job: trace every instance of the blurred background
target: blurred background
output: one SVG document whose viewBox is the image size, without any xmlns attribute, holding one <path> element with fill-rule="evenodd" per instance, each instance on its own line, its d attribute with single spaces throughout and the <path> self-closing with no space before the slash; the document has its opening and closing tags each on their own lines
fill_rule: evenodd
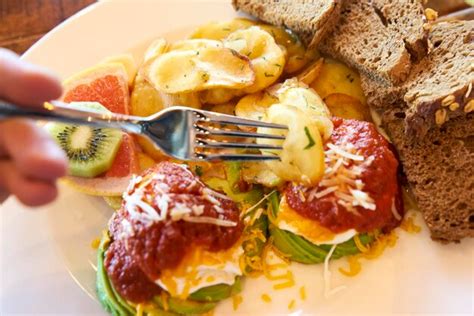
<svg viewBox="0 0 474 316">
<path fill-rule="evenodd" d="M 0 0 L 0 47 L 8 48 L 22 55 L 22 53 L 54 27 L 81 9 L 97 1 L 95 0 Z M 428 0 L 426 6 L 439 12 L 439 16 L 446 16 L 467 8 L 469 3 L 474 5 L 474 0 Z M 470 8 L 472 17 L 474 8 Z"/>
</svg>

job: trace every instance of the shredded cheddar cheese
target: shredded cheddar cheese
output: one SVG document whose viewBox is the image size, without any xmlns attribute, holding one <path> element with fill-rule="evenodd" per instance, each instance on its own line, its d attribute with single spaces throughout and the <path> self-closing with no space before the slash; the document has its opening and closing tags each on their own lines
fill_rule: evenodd
<svg viewBox="0 0 474 316">
<path fill-rule="evenodd" d="M 100 238 L 95 238 L 93 241 L 92 239 L 91 246 L 93 249 L 98 249 L 100 244 L 100 240 L 101 242 Z"/>
<path fill-rule="evenodd" d="M 398 237 L 395 232 L 396 231 L 392 231 L 387 234 L 381 234 L 376 236 L 376 240 L 368 247 L 363 246 L 367 251 L 363 251 L 359 254 L 347 257 L 347 259 L 349 266 L 348 270 L 343 268 L 339 268 L 339 272 L 344 275 L 350 277 L 356 276 L 361 270 L 361 266 L 360 259 L 364 259 L 371 260 L 378 258 L 384 251 L 388 247 L 394 247 L 398 239 Z M 357 246 L 357 240 L 355 239 L 356 244 Z"/>
<path fill-rule="evenodd" d="M 361 270 L 361 265 L 359 261 L 360 256 L 358 255 L 352 255 L 354 256 L 350 256 L 347 258 L 349 265 L 349 270 L 346 270 L 342 268 L 339 268 L 340 273 L 341 273 L 346 276 L 351 277 L 358 275 Z"/>
<path fill-rule="evenodd" d="M 243 299 L 241 295 L 235 295 L 232 297 L 233 301 L 233 310 L 236 311 L 241 303 L 243 302 Z"/>
<path fill-rule="evenodd" d="M 288 271 L 287 277 L 287 281 L 283 282 L 284 283 L 274 284 L 272 289 L 279 290 L 290 288 L 294 286 L 295 284 L 295 283 L 292 271 Z"/>
<path fill-rule="evenodd" d="M 288 305 L 288 309 L 290 310 L 294 309 L 295 305 L 295 303 L 296 303 L 294 299 L 293 300 L 292 299 Z"/>
<path fill-rule="evenodd" d="M 271 297 L 267 294 L 263 294 L 262 293 L 261 298 L 264 302 L 269 303 L 272 301 Z"/>
<path fill-rule="evenodd" d="M 368 251 L 369 249 L 365 246 L 364 246 L 359 237 L 359 235 L 356 235 L 352 238 L 354 238 L 354 243 L 355 241 L 356 246 L 361 253 L 364 253 Z"/>
<path fill-rule="evenodd" d="M 136 316 L 143 316 L 144 306 L 142 304 L 138 304 L 136 307 Z"/>
<path fill-rule="evenodd" d="M 167 293 L 165 292 L 167 291 L 161 291 L 160 295 L 162 300 L 163 308 L 166 311 L 170 310 L 169 309 L 169 305 L 168 301 L 169 297 Z"/>
<path fill-rule="evenodd" d="M 299 290 L 299 292 L 301 300 L 304 300 L 302 301 L 306 300 L 306 291 L 305 286 L 301 286 Z"/>
<path fill-rule="evenodd" d="M 403 220 L 400 226 L 400 228 L 409 233 L 414 234 L 418 233 L 421 231 L 421 227 L 415 224 L 414 221 L 414 217 L 410 216 L 406 216 Z"/>
</svg>

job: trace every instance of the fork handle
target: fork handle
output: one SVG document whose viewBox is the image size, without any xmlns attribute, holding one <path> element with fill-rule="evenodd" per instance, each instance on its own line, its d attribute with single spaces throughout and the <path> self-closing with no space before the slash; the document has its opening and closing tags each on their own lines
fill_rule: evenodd
<svg viewBox="0 0 474 316">
<path fill-rule="evenodd" d="M 80 109 L 76 109 L 69 107 L 65 103 L 58 101 L 54 101 L 40 109 L 29 107 L 22 107 L 6 101 L 0 100 L 0 121 L 12 118 L 25 118 L 42 121 L 53 121 L 63 123 L 81 125 L 87 125 L 95 127 L 120 129 L 125 132 L 138 134 L 141 133 L 141 126 L 133 121 L 134 117 L 124 115 L 120 115 L 112 113 L 102 113 L 94 111 L 88 111 Z"/>
</svg>

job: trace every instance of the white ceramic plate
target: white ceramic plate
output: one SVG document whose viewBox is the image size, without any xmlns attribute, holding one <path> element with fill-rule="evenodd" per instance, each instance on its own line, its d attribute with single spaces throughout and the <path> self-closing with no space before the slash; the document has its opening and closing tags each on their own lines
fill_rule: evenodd
<svg viewBox="0 0 474 316">
<path fill-rule="evenodd" d="M 329 315 L 444 314 L 472 314 L 474 298 L 473 286 L 474 274 L 473 260 L 474 240 L 465 240 L 461 244 L 444 246 L 430 241 L 427 229 L 418 216 L 417 223 L 423 227 L 421 234 L 411 235 L 400 231 L 397 246 L 389 249 L 377 260 L 363 262 L 363 270 L 356 278 L 347 278 L 337 273 L 337 268 L 346 264 L 344 259 L 333 262 L 330 267 L 333 272 L 333 286 L 346 285 L 346 289 L 327 299 L 323 295 L 322 266 L 306 266 L 293 263 L 290 268 L 295 275 L 296 285 L 289 289 L 276 291 L 272 289 L 273 283 L 263 278 L 246 280 L 244 284 L 243 301 L 237 311 L 233 311 L 231 302 L 221 303 L 215 313 L 219 315 L 286 315 Z M 101 199 L 90 197 L 62 188 L 58 201 L 40 211 L 29 211 L 12 198 L 0 208 L 1 226 L 0 230 L 1 246 L 0 314 L 38 314 L 42 313 L 67 314 L 103 314 L 95 297 L 94 276 L 95 252 L 89 245 L 100 234 L 112 212 Z M 228 19 L 236 16 L 228 1 L 113 1 L 101 2 L 88 8 L 62 24 L 29 50 L 23 58 L 51 68 L 64 78 L 108 56 L 128 51 L 138 55 L 154 37 L 163 36 L 171 40 L 183 38 L 195 26 L 208 21 Z M 297 293 L 303 285 L 308 297 L 303 301 Z M 261 298 L 262 293 L 271 296 L 273 302 L 265 303 Z M 292 310 L 287 307 L 292 300 L 296 301 Z"/>
</svg>

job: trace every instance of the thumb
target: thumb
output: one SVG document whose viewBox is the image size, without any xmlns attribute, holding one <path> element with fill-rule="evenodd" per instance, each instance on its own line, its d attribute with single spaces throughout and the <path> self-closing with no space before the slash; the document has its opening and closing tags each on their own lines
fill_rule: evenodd
<svg viewBox="0 0 474 316">
<path fill-rule="evenodd" d="M 41 105 L 46 101 L 52 100 L 60 97 L 62 93 L 62 88 L 59 79 L 47 70 L 41 67 L 33 65 L 21 60 L 16 54 L 8 50 L 0 48 L 0 97 L 19 104 L 30 106 Z"/>
</svg>

